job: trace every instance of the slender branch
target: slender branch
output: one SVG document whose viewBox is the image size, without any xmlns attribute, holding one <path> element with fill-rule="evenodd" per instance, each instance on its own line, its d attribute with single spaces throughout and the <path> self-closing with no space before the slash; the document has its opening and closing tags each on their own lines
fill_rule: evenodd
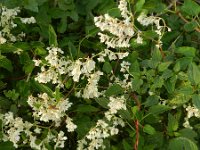
<svg viewBox="0 0 200 150">
<path fill-rule="evenodd" d="M 186 19 L 184 17 L 180 12 L 177 12 L 177 14 L 185 23 L 189 23 L 190 22 Z M 200 32 L 200 28 L 196 27 L 195 30 L 198 32 Z"/>
<path fill-rule="evenodd" d="M 139 140 L 139 121 L 140 120 L 136 119 L 135 124 L 136 135 L 136 139 L 134 145 L 134 150 L 138 150 Z M 133 101 L 134 99 L 137 105 L 139 110 L 140 110 L 141 104 L 136 94 L 132 92 L 131 94 L 130 92 L 130 95 L 133 99 Z"/>
</svg>

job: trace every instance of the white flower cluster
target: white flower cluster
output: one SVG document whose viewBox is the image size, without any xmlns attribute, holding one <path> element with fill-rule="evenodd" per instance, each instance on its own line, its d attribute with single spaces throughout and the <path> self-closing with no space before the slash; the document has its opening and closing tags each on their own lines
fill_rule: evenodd
<svg viewBox="0 0 200 150">
<path fill-rule="evenodd" d="M 109 57 L 108 58 L 110 61 L 118 59 L 122 59 L 128 56 L 129 54 L 129 52 L 114 52 L 108 49 L 103 49 L 105 50 L 98 54 L 100 55 L 97 56 L 100 56 L 96 59 L 100 62 L 105 62 L 105 57 Z"/>
<path fill-rule="evenodd" d="M 108 105 L 110 109 L 111 110 L 109 110 L 111 114 L 116 114 L 118 110 L 124 109 L 125 111 L 126 109 L 125 99 L 124 96 L 120 96 L 122 97 L 111 97 L 109 98 L 110 102 L 109 101 Z"/>
<path fill-rule="evenodd" d="M 49 54 L 45 57 L 45 59 L 46 63 L 41 60 L 32 60 L 35 62 L 35 66 L 40 66 L 41 68 L 41 72 L 36 75 L 38 76 L 34 79 L 40 83 L 45 83 L 52 82 L 53 84 L 57 84 L 62 87 L 63 87 L 63 81 L 61 77 L 61 75 L 65 75 L 72 76 L 72 77 L 75 82 L 79 82 L 80 76 L 83 75 L 87 77 L 88 76 L 92 73 L 95 68 L 95 61 L 94 61 L 90 58 L 86 58 L 84 62 L 81 61 L 81 59 L 77 59 L 76 61 L 66 60 L 67 59 L 63 56 L 59 56 L 64 53 L 60 48 L 54 47 L 48 47 L 47 49 Z"/>
<path fill-rule="evenodd" d="M 100 35 L 100 40 L 101 42 L 106 44 L 108 48 L 111 47 L 111 48 L 124 47 L 130 47 L 129 42 L 131 38 L 135 34 L 134 29 L 130 21 L 131 15 L 131 14 L 127 9 L 127 2 L 124 0 L 120 0 L 119 8 L 121 12 L 121 14 L 124 20 L 122 21 L 116 18 L 111 17 L 109 14 L 105 14 L 104 16 L 94 17 L 94 21 L 96 26 L 99 27 L 102 32 L 105 32 L 103 33 L 98 33 L 99 37 Z M 106 32 L 108 32 L 112 34 L 113 36 L 106 34 Z"/>
<path fill-rule="evenodd" d="M 89 133 L 88 133 L 84 139 L 78 141 L 78 146 L 77 150 L 93 150 L 102 148 L 103 150 L 105 147 L 104 143 L 104 139 L 114 135 L 118 134 L 119 130 L 117 127 L 117 126 L 121 126 L 124 127 L 125 125 L 122 119 L 113 115 L 110 121 L 111 122 L 108 122 L 104 120 L 98 120 L 96 126 L 90 129 Z"/>
<path fill-rule="evenodd" d="M 32 108 L 34 112 L 33 111 L 33 116 L 37 119 L 39 118 L 40 121 L 48 122 L 51 121 L 55 122 L 55 125 L 58 126 L 60 125 L 61 120 L 66 114 L 65 112 L 67 111 L 70 106 L 71 108 L 72 103 L 69 102 L 68 99 L 64 99 L 62 98 L 58 100 L 54 99 L 56 98 L 51 98 L 45 93 L 41 94 L 38 94 L 38 97 L 29 96 L 27 103 L 28 101 L 28 103 Z M 75 127 L 73 129 L 71 128 L 72 124 L 73 123 L 69 121 L 69 117 L 67 117 L 67 119 L 66 123 L 67 123 L 71 124 L 69 126 L 67 125 L 69 131 L 74 131 Z"/>
<path fill-rule="evenodd" d="M 90 98 L 95 98 L 100 96 L 101 94 L 102 93 L 98 92 L 98 82 L 100 78 L 101 75 L 103 75 L 103 73 L 99 71 L 96 72 L 92 74 L 91 73 L 88 79 L 88 83 L 83 91 L 83 93 L 82 97 L 85 98 L 89 99 Z"/>
<path fill-rule="evenodd" d="M 18 145 L 17 143 L 20 141 L 21 136 L 20 138 L 21 133 L 25 131 L 25 133 L 28 137 L 29 136 L 29 132 L 27 132 L 32 126 L 32 124 L 28 122 L 23 122 L 22 118 L 19 117 L 15 118 L 14 117 L 12 112 L 9 112 L 5 114 L 0 118 L 2 119 L 5 133 L 3 139 L 4 141 L 8 141 L 8 140 L 12 142 L 13 142 L 15 148 L 16 147 L 17 149 Z"/>
<path fill-rule="evenodd" d="M 187 112 L 187 116 L 184 118 L 185 120 L 184 124 L 182 125 L 186 128 L 191 128 L 192 129 L 191 125 L 190 127 L 189 119 L 194 116 L 195 117 L 200 118 L 200 113 L 199 109 L 194 106 L 191 106 L 189 105 L 184 107 L 187 107 L 185 108 Z"/>
<path fill-rule="evenodd" d="M 130 89 L 131 87 L 132 89 L 132 83 L 129 77 L 130 77 L 130 74 L 124 73 L 123 75 L 124 79 L 123 80 L 117 77 L 113 77 L 114 79 L 114 83 L 119 84 L 125 91 Z"/>
<path fill-rule="evenodd" d="M 154 24 L 156 25 L 156 29 L 155 31 L 159 36 L 159 38 L 157 42 L 157 45 L 156 45 L 158 48 L 162 46 L 162 42 L 161 39 L 163 35 L 163 31 L 164 31 L 166 27 L 169 32 L 172 30 L 170 28 L 166 26 L 164 20 L 161 18 L 153 16 L 147 16 L 144 12 L 143 14 L 143 11 L 137 19 L 138 22 L 144 26 L 152 25 Z M 141 43 L 142 42 L 142 38 L 138 35 L 137 39 L 137 43 Z M 165 26 L 161 25 L 160 24 L 161 20 L 163 21 L 164 25 Z"/>
<path fill-rule="evenodd" d="M 93 59 L 88 58 L 87 57 L 85 62 L 81 62 L 80 59 L 76 60 L 76 61 L 71 63 L 70 67 L 68 68 L 69 76 L 72 76 L 74 81 L 77 82 L 79 81 L 81 73 L 82 74 L 85 76 L 89 76 L 95 68 L 95 63 L 96 65 L 95 61 L 91 60 Z"/>
<path fill-rule="evenodd" d="M 64 136 L 64 132 L 62 131 L 60 131 L 57 136 L 57 138 L 53 138 L 55 139 L 53 141 L 57 144 L 54 145 L 54 149 L 60 148 L 64 148 L 64 144 L 67 139 L 67 138 L 68 137 Z"/>
<path fill-rule="evenodd" d="M 12 33 L 11 35 L 11 30 L 17 26 L 18 25 L 14 23 L 14 20 L 19 12 L 20 12 L 20 9 L 18 7 L 13 9 L 9 9 L 3 6 L 2 6 L 0 10 L 1 15 L 0 18 L 0 29 L 1 27 L 0 36 L 0 44 L 2 44 L 6 42 L 8 40 L 6 39 L 7 37 L 10 41 L 15 42 L 17 40 L 15 36 Z"/>
<path fill-rule="evenodd" d="M 132 14 L 128 11 L 127 6 L 127 1 L 125 0 L 120 0 L 119 3 L 118 7 L 121 12 L 121 16 L 125 19 L 124 22 L 124 23 L 128 25 L 128 23 L 129 25 L 131 20 Z"/>
<path fill-rule="evenodd" d="M 14 20 L 17 16 L 20 11 L 19 7 L 11 9 L 9 9 L 4 6 L 0 7 L 0 15 L 1 13 L 0 20 L 0 44 L 2 44 L 8 41 L 14 42 L 18 40 L 22 40 L 22 39 L 25 35 L 25 33 L 21 33 L 16 36 L 11 33 L 11 30 L 17 27 L 17 24 L 14 23 Z M 34 17 L 29 17 L 31 18 L 20 18 L 21 22 L 25 24 L 37 23 Z"/>
<path fill-rule="evenodd" d="M 61 58 L 59 55 L 64 53 L 60 48 L 52 47 L 48 47 L 47 49 L 49 53 L 45 58 L 45 59 L 47 63 L 42 63 L 42 61 L 40 60 L 32 60 L 35 62 L 35 66 L 41 66 L 41 72 L 36 75 L 38 76 L 34 79 L 40 83 L 46 83 L 52 81 L 53 84 L 60 84 L 58 85 L 63 86 L 62 80 L 60 79 L 62 74 L 66 74 L 68 70 L 67 69 L 67 68 L 71 62 L 72 61 L 66 61 L 64 57 L 62 56 Z"/>
<path fill-rule="evenodd" d="M 34 17 L 29 17 L 31 18 L 20 18 L 21 22 L 25 24 L 31 24 L 36 23 L 36 21 Z"/>
<path fill-rule="evenodd" d="M 67 139 L 66 135 L 65 137 L 63 131 L 60 131 L 56 136 L 55 132 L 53 135 L 51 132 L 48 132 L 48 135 L 42 139 L 41 138 L 40 144 L 37 140 L 36 142 L 37 139 L 38 141 L 37 134 L 39 138 L 41 136 L 40 134 L 42 129 L 27 121 L 24 122 L 22 118 L 18 117 L 14 118 L 12 111 L 7 113 L 1 116 L 1 117 L 3 128 L 2 128 L 4 132 L 3 135 L 3 141 L 11 141 L 16 149 L 17 147 L 18 149 L 18 144 L 22 142 L 24 143 L 22 144 L 28 144 L 32 149 L 41 150 L 48 150 L 45 145 L 50 142 L 55 142 L 54 149 L 58 148 L 62 148 L 64 147 L 64 143 Z M 26 139 L 24 139 L 24 136 L 26 136 Z"/>
<path fill-rule="evenodd" d="M 72 132 L 77 128 L 77 124 L 76 126 L 72 121 L 72 120 L 68 115 L 67 118 L 65 121 L 67 130 L 69 131 L 67 132 Z"/>
<path fill-rule="evenodd" d="M 93 150 L 101 148 L 104 149 L 105 147 L 103 142 L 105 138 L 107 138 L 111 136 L 116 135 L 118 134 L 119 130 L 116 126 L 120 126 L 124 127 L 125 125 L 124 121 L 120 118 L 116 116 L 118 110 L 126 110 L 125 100 L 124 96 L 120 96 L 122 97 L 111 97 L 109 98 L 110 102 L 109 102 L 108 106 L 110 109 L 106 112 L 105 113 L 105 120 L 102 119 L 98 120 L 96 126 L 93 128 L 91 128 L 87 135 L 83 139 L 78 141 L 78 150 Z"/>
</svg>

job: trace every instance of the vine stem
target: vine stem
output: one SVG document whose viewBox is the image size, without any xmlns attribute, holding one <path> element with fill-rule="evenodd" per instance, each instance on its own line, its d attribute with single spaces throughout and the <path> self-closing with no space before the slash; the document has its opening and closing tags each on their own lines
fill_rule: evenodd
<svg viewBox="0 0 200 150">
<path fill-rule="evenodd" d="M 138 150 L 139 140 L 139 121 L 137 118 L 134 123 L 135 124 L 136 136 L 135 142 L 134 145 L 134 150 Z M 131 93 L 130 95 L 135 101 L 138 107 L 138 110 L 140 110 L 141 105 L 139 100 L 136 94 L 135 93 Z"/>
<path fill-rule="evenodd" d="M 139 121 L 138 118 L 135 122 L 136 134 L 136 138 L 134 146 L 134 150 L 138 150 L 139 140 Z"/>
<path fill-rule="evenodd" d="M 177 12 L 177 14 L 185 23 L 189 23 L 189 21 L 183 17 L 183 15 L 179 12 Z M 198 32 L 200 32 L 200 28 L 196 27 L 195 30 Z"/>
</svg>

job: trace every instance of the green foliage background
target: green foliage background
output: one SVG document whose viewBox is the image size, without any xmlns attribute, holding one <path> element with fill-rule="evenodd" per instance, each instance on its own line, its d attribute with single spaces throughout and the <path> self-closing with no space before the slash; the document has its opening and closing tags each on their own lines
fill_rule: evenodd
<svg viewBox="0 0 200 150">
<path fill-rule="evenodd" d="M 182 106 L 185 104 L 192 103 L 200 110 L 200 70 L 199 66 L 200 60 L 200 6 L 198 1 L 186 0 L 182 1 L 168 0 L 129 0 L 130 7 L 133 13 L 136 18 L 143 10 L 163 18 L 172 31 L 165 34 L 162 39 L 163 43 L 163 47 L 162 51 L 154 49 L 153 45 L 158 37 L 152 30 L 151 27 L 143 27 L 136 20 L 135 25 L 143 31 L 144 44 L 140 45 L 131 40 L 131 47 L 126 50 L 131 53 L 127 59 L 131 63 L 130 72 L 133 77 L 132 82 L 133 88 L 128 95 L 128 110 L 120 113 L 126 121 L 126 127 L 121 129 L 119 135 L 110 138 L 105 140 L 106 145 L 108 150 L 133 150 L 136 139 L 135 121 L 139 120 L 139 150 L 163 150 L 167 149 L 172 150 L 197 150 L 200 146 L 200 129 L 199 118 L 191 118 L 191 124 L 193 129 L 185 128 L 182 126 L 186 112 Z M 0 0 L 0 4 L 4 5 L 10 8 L 19 6 L 23 9 L 19 16 L 26 17 L 35 16 L 37 23 L 26 26 L 16 19 L 18 26 L 13 32 L 16 33 L 25 32 L 27 35 L 23 42 L 0 44 L 0 112 L 3 113 L 10 111 L 26 120 L 31 121 L 31 111 L 26 101 L 30 94 L 40 92 L 45 92 L 52 95 L 54 86 L 49 84 L 45 85 L 35 82 L 33 77 L 37 74 L 38 70 L 34 65 L 33 58 L 43 58 L 47 53 L 45 47 L 53 44 L 60 47 L 72 60 L 77 58 L 90 56 L 93 53 L 98 53 L 104 49 L 105 45 L 99 42 L 97 34 L 99 30 L 94 24 L 93 17 L 108 13 L 112 16 L 116 17 L 120 17 L 120 13 L 117 7 L 117 2 L 113 0 Z M 81 139 L 89 130 L 95 124 L 96 120 L 102 117 L 102 112 L 107 109 L 107 103 L 106 99 L 98 99 L 94 100 L 86 99 L 78 99 L 72 94 L 74 89 L 75 84 L 69 79 L 65 84 L 66 89 L 60 92 L 64 95 L 70 94 L 70 100 L 74 104 L 69 113 L 73 118 L 78 127 L 75 133 L 68 134 L 70 137 L 66 144 L 66 149 L 76 149 L 77 143 L 77 139 Z M 113 85 L 113 87 L 108 88 L 106 92 L 107 96 L 123 94 L 123 89 L 117 85 Z M 105 62 L 103 66 L 98 66 L 109 76 L 110 71 L 115 67 L 117 62 Z M 12 144 L 8 142 L 0 142 L 0 149 L 5 150 L 13 149 Z M 101 86 L 108 87 L 106 76 L 101 82 Z M 167 100 L 167 105 L 159 105 L 159 99 Z M 139 108 L 133 97 L 135 94 L 141 106 Z M 20 49 L 23 50 L 20 56 L 14 53 Z M 19 149 L 27 149 L 22 144 Z M 50 142 L 48 148 L 53 149 Z M 116 74 L 120 74 L 118 69 L 116 69 Z M 154 92 L 149 96 L 148 91 Z"/>
</svg>

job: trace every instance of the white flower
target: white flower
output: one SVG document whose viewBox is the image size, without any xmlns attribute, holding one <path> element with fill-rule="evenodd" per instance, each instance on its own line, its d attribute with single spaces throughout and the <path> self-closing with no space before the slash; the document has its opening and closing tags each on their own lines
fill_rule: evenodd
<svg viewBox="0 0 200 150">
<path fill-rule="evenodd" d="M 55 122 L 57 125 L 58 127 L 61 120 L 61 118 L 65 115 L 65 111 L 67 111 L 70 106 L 71 108 L 72 103 L 69 102 L 68 99 L 65 99 L 65 100 L 62 98 L 57 101 L 53 98 L 51 98 L 45 93 L 38 95 L 38 98 L 31 96 L 29 96 L 28 101 L 28 103 L 32 108 L 34 112 L 33 111 L 33 116 L 40 119 L 41 121 L 48 122 L 51 120 Z"/>
<path fill-rule="evenodd" d="M 140 33 L 137 34 L 136 43 L 141 44 L 143 43 L 143 39 L 140 35 Z"/>
<path fill-rule="evenodd" d="M 56 142 L 55 146 L 54 144 L 54 149 L 60 148 L 64 148 L 64 144 L 67 139 L 67 138 L 68 137 L 64 136 L 64 132 L 62 131 L 60 131 L 57 136 L 58 137 L 54 139 L 54 142 Z"/>
<path fill-rule="evenodd" d="M 78 82 L 81 74 L 82 74 L 81 69 L 82 62 L 78 59 L 79 60 L 76 60 L 72 66 L 72 69 L 71 76 L 73 76 L 73 80 L 76 82 Z"/>
<path fill-rule="evenodd" d="M 67 119 L 65 120 L 66 124 L 66 128 L 68 129 L 68 132 L 73 132 L 77 127 L 78 126 L 73 123 L 71 118 L 67 116 Z"/>
<path fill-rule="evenodd" d="M 119 129 L 114 127 L 110 127 L 110 134 L 113 135 L 117 135 L 119 131 Z"/>
<path fill-rule="evenodd" d="M 91 60 L 93 59 L 87 58 L 86 62 L 84 63 L 83 64 L 82 73 L 87 73 L 85 74 L 90 73 L 95 69 L 95 61 Z"/>
<path fill-rule="evenodd" d="M 123 72 L 124 73 L 129 70 L 129 66 L 132 65 L 130 63 L 126 61 L 122 61 L 121 65 L 120 63 L 121 67 L 120 72 Z"/>
<path fill-rule="evenodd" d="M 31 18 L 20 18 L 21 22 L 25 24 L 31 24 L 36 23 L 36 21 L 34 17 L 29 17 Z"/>
<path fill-rule="evenodd" d="M 124 109 L 125 111 L 126 109 L 125 100 L 124 96 L 120 96 L 122 97 L 115 97 L 117 98 L 111 97 L 109 98 L 110 102 L 108 104 L 109 108 L 110 106 L 110 111 L 112 114 L 116 114 L 118 110 Z"/>
<path fill-rule="evenodd" d="M 37 127 L 37 128 L 34 129 L 34 132 L 38 134 L 42 133 L 41 132 L 41 129 Z"/>
<path fill-rule="evenodd" d="M 103 75 L 103 73 L 99 71 L 96 72 L 92 74 L 91 73 L 88 79 L 88 83 L 85 88 L 83 92 L 83 93 L 82 97 L 85 98 L 89 98 L 87 99 L 91 98 L 95 98 L 100 96 L 100 92 L 99 94 L 98 89 L 97 85 L 98 87 L 98 82 L 100 78 L 101 75 Z"/>
<path fill-rule="evenodd" d="M 119 3 L 118 7 L 121 12 L 121 14 L 123 18 L 128 20 L 130 17 L 129 17 L 131 13 L 129 12 L 127 8 L 127 4 L 126 0 L 120 0 Z"/>
<path fill-rule="evenodd" d="M 142 12 L 137 19 L 138 22 L 144 26 L 147 26 L 154 23 L 156 20 L 154 16 L 151 16 L 147 17 L 146 14 Z"/>
<path fill-rule="evenodd" d="M 129 16 L 127 19 L 126 15 L 127 15 L 125 11 L 123 2 L 122 1 L 120 8 L 121 9 L 123 9 L 122 16 L 124 16 L 126 19 L 123 21 L 120 20 L 116 18 L 113 18 L 107 14 L 106 14 L 103 16 L 95 17 L 94 20 L 96 26 L 99 27 L 102 32 L 106 31 L 110 32 L 113 36 L 111 36 L 105 33 L 98 33 L 99 37 L 100 35 L 100 40 L 101 42 L 106 44 L 108 48 L 111 47 L 111 48 L 122 47 L 129 47 L 129 41 L 130 39 L 134 34 L 135 33 L 133 27 L 129 21 L 130 21 Z"/>
<path fill-rule="evenodd" d="M 0 35 L 0 44 L 2 44 L 6 43 L 7 40 L 3 37 Z"/>
<path fill-rule="evenodd" d="M 39 66 L 40 65 L 42 61 L 40 60 L 33 60 L 35 64 L 35 66 Z"/>
</svg>

